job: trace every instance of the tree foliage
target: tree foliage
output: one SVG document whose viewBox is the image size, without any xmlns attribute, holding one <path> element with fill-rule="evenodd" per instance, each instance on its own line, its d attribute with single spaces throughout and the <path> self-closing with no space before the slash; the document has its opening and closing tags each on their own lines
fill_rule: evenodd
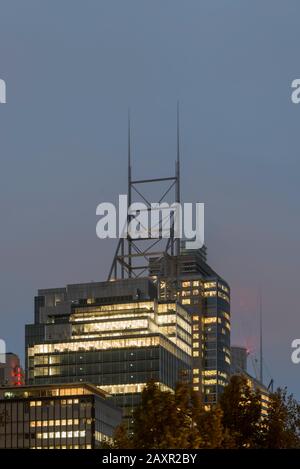
<svg viewBox="0 0 300 469">
<path fill-rule="evenodd" d="M 276 392 L 270 395 L 270 401 L 268 415 L 263 424 L 263 436 L 262 445 L 266 448 L 300 448 L 300 404 L 294 399 L 293 395 L 288 395 L 286 388 L 282 389 L 278 388 Z"/>
<path fill-rule="evenodd" d="M 220 405 L 223 412 L 222 425 L 226 429 L 234 442 L 234 446 L 241 448 L 245 447 L 250 448 L 256 447 L 260 433 L 261 415 L 261 405 L 259 391 L 252 391 L 248 385 L 246 378 L 240 375 L 236 375 L 231 378 L 230 383 L 226 387 L 220 399 Z"/>
</svg>

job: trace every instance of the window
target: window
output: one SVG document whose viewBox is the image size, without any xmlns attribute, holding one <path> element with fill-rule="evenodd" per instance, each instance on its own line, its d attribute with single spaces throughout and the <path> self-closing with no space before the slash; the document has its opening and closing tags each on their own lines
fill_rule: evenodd
<svg viewBox="0 0 300 469">
<path fill-rule="evenodd" d="M 191 282 L 189 281 L 184 281 L 183 280 L 182 285 L 183 288 L 190 287 Z"/>
<path fill-rule="evenodd" d="M 216 282 L 207 282 L 205 283 L 204 284 L 204 288 L 206 289 L 215 288 L 216 286 Z"/>
<path fill-rule="evenodd" d="M 182 302 L 182 304 L 190 304 L 190 299 L 183 299 Z"/>
<path fill-rule="evenodd" d="M 183 291 L 182 292 L 182 297 L 186 297 L 190 296 L 191 293 L 190 290 L 185 290 Z"/>
</svg>

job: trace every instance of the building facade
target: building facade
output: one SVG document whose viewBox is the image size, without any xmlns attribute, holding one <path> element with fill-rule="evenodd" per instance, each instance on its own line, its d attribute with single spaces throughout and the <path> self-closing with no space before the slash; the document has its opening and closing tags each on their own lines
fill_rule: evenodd
<svg viewBox="0 0 300 469">
<path fill-rule="evenodd" d="M 6 353 L 3 358 L 4 358 L 3 363 L 0 363 L 0 386 L 20 386 L 24 384 L 24 372 L 21 366 L 20 360 L 17 354 L 11 353 Z"/>
<path fill-rule="evenodd" d="M 0 388 L 0 449 L 90 449 L 99 448 L 103 442 L 111 440 L 114 430 L 121 420 L 121 410 L 112 405 L 104 392 L 89 384 L 81 384 L 30 386 Z"/>
<path fill-rule="evenodd" d="M 234 375 L 238 374 L 243 376 L 247 381 L 248 386 L 253 390 L 259 392 L 261 404 L 261 411 L 262 417 L 266 416 L 268 412 L 270 391 L 265 385 L 256 378 L 250 375 L 247 368 L 248 351 L 246 347 L 240 346 L 231 346 L 231 355 L 232 359 L 231 368 L 231 374 Z"/>
<path fill-rule="evenodd" d="M 157 301 L 155 286 L 148 280 L 142 280 L 109 282 L 110 296 L 106 296 L 107 282 L 103 282 L 103 292 L 99 283 L 93 288 L 91 284 L 85 292 L 79 284 L 77 291 L 77 300 L 73 300 L 76 287 L 72 286 L 73 299 L 70 304 L 68 295 L 63 301 L 71 308 L 66 312 L 59 301 L 57 310 L 49 302 L 47 295 L 57 295 L 51 290 L 39 292 L 39 310 L 35 312 L 38 323 L 26 327 L 27 383 L 38 385 L 78 381 L 89 382 L 110 393 L 115 404 L 123 408 L 124 416 L 130 428 L 134 409 L 139 401 L 141 392 L 149 380 L 157 382 L 162 389 L 173 389 L 183 373 L 191 373 L 191 317 L 184 307 L 176 302 Z M 44 311 L 46 303 L 50 309 Z"/>
</svg>

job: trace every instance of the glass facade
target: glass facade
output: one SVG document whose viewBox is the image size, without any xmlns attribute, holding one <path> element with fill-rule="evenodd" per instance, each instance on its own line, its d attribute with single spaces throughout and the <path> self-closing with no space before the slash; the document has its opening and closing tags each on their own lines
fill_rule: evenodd
<svg viewBox="0 0 300 469">
<path fill-rule="evenodd" d="M 169 259 L 165 259 L 161 265 L 154 259 L 152 264 L 150 263 L 150 271 L 157 285 L 159 297 L 165 300 L 175 298 L 190 312 L 192 325 L 192 355 L 193 387 L 201 396 L 205 403 L 215 403 L 229 380 L 231 355 L 230 346 L 230 289 L 228 285 L 206 262 L 206 257 L 201 250 L 183 250 L 180 256 Z M 177 272 L 175 276 L 173 271 Z"/>
<path fill-rule="evenodd" d="M 0 392 L 0 448 L 49 449 L 90 449 L 99 447 L 102 441 L 111 439 L 114 431 L 121 419 L 121 410 L 114 407 L 97 388 L 87 385 L 57 386 L 25 387 L 16 389 L 8 388 L 2 388 Z"/>
<path fill-rule="evenodd" d="M 27 376 L 28 384 L 42 384 L 80 382 L 90 382 L 110 393 L 115 404 L 122 407 L 129 426 L 132 420 L 133 411 L 139 400 L 141 391 L 149 380 L 154 380 L 164 389 L 174 389 L 182 371 L 190 371 L 192 350 L 191 343 L 191 318 L 185 308 L 175 302 L 160 302 L 156 300 L 142 301 L 131 301 L 102 305 L 90 298 L 84 304 L 72 306 L 70 314 L 65 322 L 59 322 L 63 316 L 55 317 L 51 316 L 44 326 L 43 340 L 41 340 L 40 325 L 37 325 L 37 335 L 35 336 L 35 325 L 27 326 L 26 352 L 27 358 Z M 62 341 L 62 328 L 65 332 L 65 337 Z"/>
</svg>

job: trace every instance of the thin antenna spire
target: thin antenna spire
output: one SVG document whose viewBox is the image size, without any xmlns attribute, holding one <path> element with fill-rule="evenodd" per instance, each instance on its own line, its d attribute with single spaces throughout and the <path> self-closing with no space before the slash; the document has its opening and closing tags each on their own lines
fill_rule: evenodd
<svg viewBox="0 0 300 469">
<path fill-rule="evenodd" d="M 131 172 L 131 126 L 130 113 L 130 109 L 128 109 L 128 177 Z"/>
<path fill-rule="evenodd" d="M 259 305 L 260 325 L 260 381 L 263 385 L 263 327 L 262 308 L 262 292 L 260 287 L 259 294 Z"/>
<path fill-rule="evenodd" d="M 177 101 L 177 152 L 176 169 L 177 185 L 177 202 L 180 202 L 180 116 L 179 101 Z"/>
</svg>

